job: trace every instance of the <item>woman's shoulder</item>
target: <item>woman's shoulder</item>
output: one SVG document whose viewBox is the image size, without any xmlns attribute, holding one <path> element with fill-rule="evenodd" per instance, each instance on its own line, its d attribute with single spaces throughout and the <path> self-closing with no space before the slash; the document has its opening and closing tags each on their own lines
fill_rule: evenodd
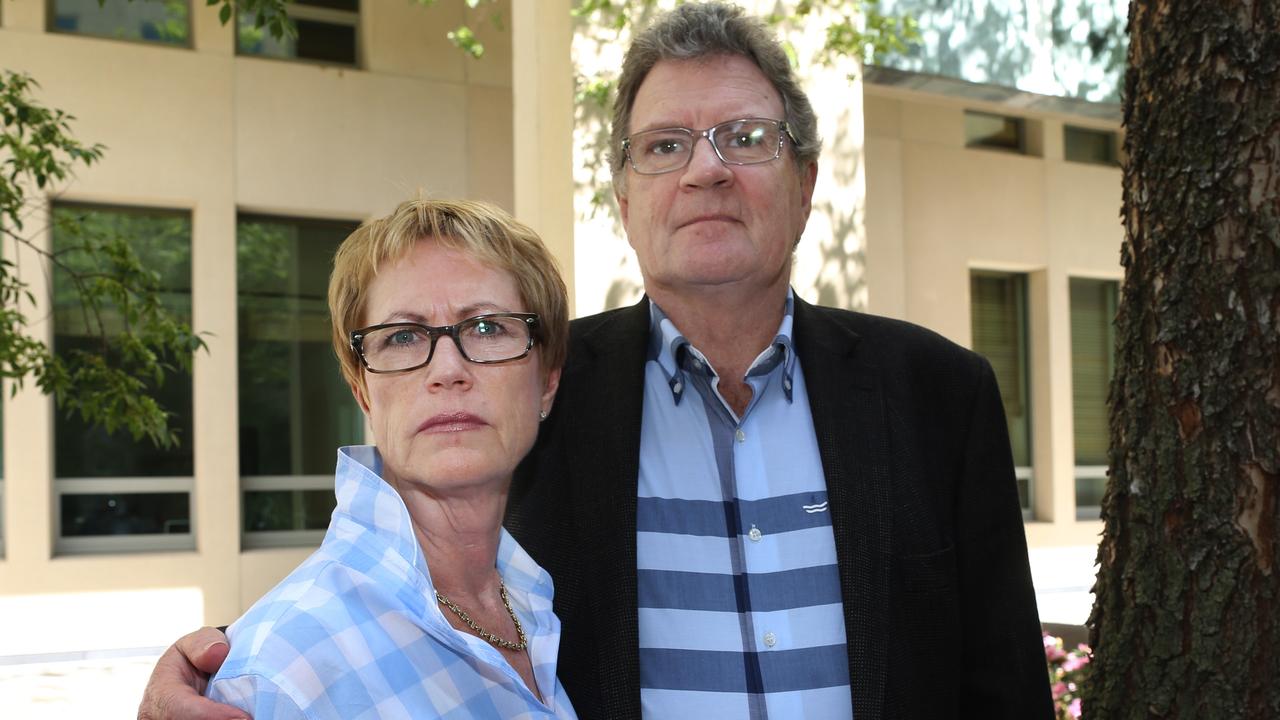
<svg viewBox="0 0 1280 720">
<path fill-rule="evenodd" d="M 324 553 L 322 547 L 250 607 L 248 611 L 227 629 L 231 650 L 222 669 L 258 673 L 270 677 L 275 670 L 287 666 L 305 653 L 341 656 L 345 649 L 329 640 L 390 611 L 403 609 L 403 600 L 396 597 L 396 589 L 371 577 L 368 572 Z"/>
</svg>

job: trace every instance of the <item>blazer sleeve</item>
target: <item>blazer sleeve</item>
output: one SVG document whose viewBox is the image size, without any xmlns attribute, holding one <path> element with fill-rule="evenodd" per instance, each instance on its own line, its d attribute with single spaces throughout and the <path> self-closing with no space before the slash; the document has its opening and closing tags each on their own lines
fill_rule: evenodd
<svg viewBox="0 0 1280 720">
<path fill-rule="evenodd" d="M 956 663 L 963 676 L 960 689 L 960 708 L 967 716 L 1016 720 L 1054 717 L 1046 665 L 1005 416 L 994 373 L 986 359 L 978 357 L 978 380 L 964 448 L 964 462 L 957 498 L 956 532 L 960 614 L 963 627 L 963 648 Z"/>
</svg>

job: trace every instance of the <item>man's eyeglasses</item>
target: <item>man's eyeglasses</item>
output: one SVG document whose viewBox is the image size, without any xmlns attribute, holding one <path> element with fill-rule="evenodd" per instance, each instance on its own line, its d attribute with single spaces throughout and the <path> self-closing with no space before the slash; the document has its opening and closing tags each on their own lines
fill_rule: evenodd
<svg viewBox="0 0 1280 720">
<path fill-rule="evenodd" d="M 473 363 L 488 364 L 515 360 L 527 356 L 534 343 L 534 331 L 539 323 L 538 315 L 531 313 L 492 313 L 470 317 L 452 325 L 436 327 L 413 323 L 392 323 L 372 326 L 350 332 L 350 345 L 368 371 L 375 373 L 392 373 L 409 371 L 425 366 L 431 361 L 438 339 L 446 336 L 452 339 L 463 358 Z"/>
<path fill-rule="evenodd" d="M 657 129 L 636 133 L 623 140 L 622 147 L 634 170 L 639 174 L 656 175 L 683 169 L 689 164 L 697 139 L 707 138 L 720 160 L 728 165 L 750 165 L 768 162 L 780 157 L 784 137 L 789 135 L 787 122 L 761 118 L 745 118 L 721 123 L 702 131 L 679 127 Z"/>
</svg>

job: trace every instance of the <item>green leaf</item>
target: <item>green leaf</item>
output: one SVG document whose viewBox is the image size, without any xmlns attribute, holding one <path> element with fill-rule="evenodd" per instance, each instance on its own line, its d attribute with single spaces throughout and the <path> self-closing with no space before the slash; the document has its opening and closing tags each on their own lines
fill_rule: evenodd
<svg viewBox="0 0 1280 720">
<path fill-rule="evenodd" d="M 222 25 L 228 24 L 232 17 L 232 7 L 229 3 L 223 5 L 219 12 L 219 19 Z M 212 3 L 216 3 L 218 0 L 212 0 Z"/>
</svg>

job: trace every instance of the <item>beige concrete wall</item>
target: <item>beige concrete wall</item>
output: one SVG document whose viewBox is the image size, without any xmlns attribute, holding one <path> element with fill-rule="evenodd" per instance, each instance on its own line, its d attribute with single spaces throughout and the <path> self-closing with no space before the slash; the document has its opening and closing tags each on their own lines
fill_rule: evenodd
<svg viewBox="0 0 1280 720">
<path fill-rule="evenodd" d="M 1119 169 L 1064 161 L 1062 139 L 1063 123 L 1114 130 L 1119 128 L 1091 119 L 1033 113 L 1010 107 L 866 85 L 868 310 L 922 324 L 964 345 L 970 345 L 969 274 L 972 269 L 1005 270 L 1029 274 L 1029 336 L 1032 391 L 1034 519 L 1026 525 L 1031 546 L 1094 545 L 1101 523 L 1075 520 L 1069 300 L 1068 279 L 1073 276 L 1120 279 L 1119 250 L 1124 234 L 1118 218 L 1121 199 L 1121 178 Z M 1030 155 L 965 148 L 964 111 L 968 109 L 1022 117 L 1028 121 Z"/>
<path fill-rule="evenodd" d="M 42 82 L 42 100 L 77 115 L 76 135 L 108 146 L 106 160 L 60 191 L 65 199 L 190 209 L 192 213 L 194 325 L 209 334 L 210 352 L 196 359 L 192 552 L 53 557 L 52 403 L 30 388 L 4 400 L 5 556 L 0 561 L 0 655 L 164 644 L 194 623 L 230 621 L 310 552 L 306 548 L 240 551 L 236 376 L 235 218 L 237 210 L 357 220 L 384 212 L 415 192 L 490 198 L 543 229 L 575 286 L 578 315 L 629 301 L 639 290 L 638 270 L 615 217 L 586 200 L 608 181 L 582 165 L 592 127 L 580 115 L 572 167 L 553 151 L 571 111 L 563 107 L 568 61 L 542 35 L 564 33 L 563 3 L 517 7 L 522 23 L 499 30 L 455 1 L 425 9 L 397 0 L 366 0 L 361 29 L 363 65 L 361 70 L 236 57 L 231 34 L 203 4 L 193 5 L 193 48 L 186 50 L 45 33 L 41 0 L 8 0 L 0 10 L 0 67 L 29 71 Z M 1027 524 L 1033 547 L 1092 545 L 1101 525 L 1074 520 L 1068 277 L 1119 277 L 1119 171 L 1062 161 L 1061 125 L 1107 125 L 862 84 L 856 68 L 812 69 L 804 79 L 817 104 L 825 145 L 813 219 L 797 254 L 795 285 L 810 300 L 905 318 L 969 344 L 969 272 L 973 267 L 1030 273 L 1036 520 Z M 964 108 L 1025 115 L 1038 137 L 1032 158 L 964 148 Z M 619 62 L 623 43 L 589 43 L 580 31 L 572 37 L 575 67 L 585 75 Z M 468 60 L 445 41 L 443 32 L 466 20 L 478 29 L 487 50 L 484 61 Z M 28 258 L 22 272 L 38 294 L 45 284 L 37 265 Z M 30 631 L 62 624 L 59 634 Z M 572 195 L 573 228 L 564 216 Z M 512 96 L 516 76 L 525 92 Z M 510 21 L 513 7 L 498 6 Z"/>
<path fill-rule="evenodd" d="M 41 83 L 40 100 L 73 113 L 76 137 L 108 146 L 104 160 L 56 191 L 57 197 L 89 202 L 180 208 L 193 213 L 193 326 L 206 334 L 209 351 L 196 357 L 194 385 L 194 490 L 191 497 L 195 551 L 54 557 L 53 403 L 30 386 L 4 401 L 5 492 L 4 509 L 5 556 L 0 561 L 0 655 L 162 645 L 196 623 L 227 623 L 303 558 L 310 549 L 241 551 L 237 432 L 235 223 L 237 210 L 358 220 L 387 212 L 398 202 L 417 193 L 484 198 L 514 208 L 510 27 L 491 27 L 487 12 L 469 14 L 462 2 L 443 2 L 426 9 L 402 0 L 365 0 L 361 20 L 362 66 L 360 70 L 235 56 L 232 31 L 218 23 L 215 9 L 193 2 L 193 48 L 172 48 L 44 32 L 45 12 L 42 0 L 8 0 L 0 12 L 0 67 L 28 72 Z M 487 50 L 483 61 L 470 60 L 449 44 L 443 34 L 463 22 L 472 22 Z M 40 294 L 44 275 L 34 258 L 25 258 L 23 275 Z M 35 322 L 32 331 L 49 340 L 49 323 Z M 496 8 L 510 18 L 508 2 Z"/>
</svg>

